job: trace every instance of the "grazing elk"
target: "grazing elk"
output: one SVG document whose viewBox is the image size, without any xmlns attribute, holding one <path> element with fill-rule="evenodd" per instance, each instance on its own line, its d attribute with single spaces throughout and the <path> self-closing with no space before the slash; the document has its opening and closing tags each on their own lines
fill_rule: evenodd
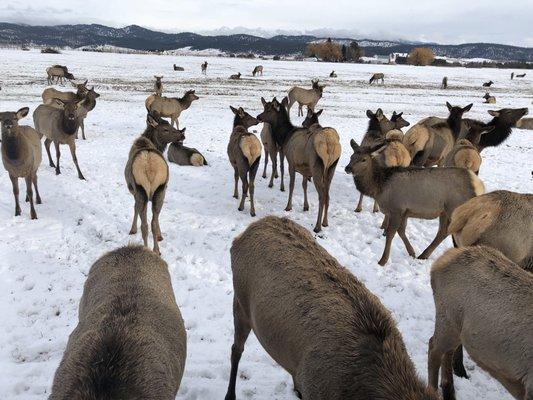
<svg viewBox="0 0 533 400">
<path fill-rule="evenodd" d="M 68 70 L 67 66 L 58 65 L 54 65 L 46 69 L 47 77 L 47 81 L 49 85 L 53 85 L 53 80 L 55 77 L 57 83 L 63 82 L 64 79 L 71 80 L 75 79 L 73 75 Z"/>
<path fill-rule="evenodd" d="M 462 168 L 452 168 L 382 167 L 373 154 L 374 149 L 363 150 L 353 140 L 352 145 L 354 152 L 345 171 L 352 174 L 357 189 L 363 194 L 374 198 L 387 218 L 386 229 L 386 242 L 382 257 L 378 263 L 383 266 L 388 262 L 392 240 L 397 231 L 411 257 L 415 257 L 415 252 L 406 235 L 405 231 L 408 218 L 433 219 L 439 217 L 439 228 L 436 236 L 429 246 L 420 254 L 419 259 L 427 259 L 435 249 L 448 235 L 447 231 L 450 218 L 454 209 L 471 198 L 484 193 L 484 187 L 482 181 L 470 171 Z"/>
<path fill-rule="evenodd" d="M 259 120 L 253 117 L 241 107 L 237 108 L 230 106 L 231 111 L 235 114 L 233 125 L 233 129 L 227 147 L 227 152 L 229 160 L 234 170 L 234 179 L 235 181 L 233 197 L 238 199 L 238 180 L 241 179 L 242 183 L 242 195 L 238 210 L 243 211 L 246 198 L 249 192 L 250 200 L 250 216 L 255 217 L 254 191 L 255 187 L 255 177 L 259 166 L 261 154 L 261 143 L 254 134 L 248 131 L 250 127 L 258 124 Z"/>
<path fill-rule="evenodd" d="M 235 332 L 231 353 L 231 372 L 225 400 L 236 400 L 235 390 L 239 364 L 247 338 L 252 330 L 268 354 L 292 376 L 295 391 L 300 398 L 318 400 L 381 399 L 437 400 L 437 394 L 426 386 L 418 377 L 400 333 L 390 313 L 362 283 L 316 242 L 305 228 L 285 218 L 269 216 L 251 224 L 243 233 L 235 238 L 230 251 L 234 291 L 233 311 Z"/>
<path fill-rule="evenodd" d="M 171 119 L 171 125 L 175 125 L 179 129 L 179 123 L 178 119 L 182 111 L 187 110 L 195 100 L 200 98 L 195 94 L 195 90 L 190 90 L 185 92 L 184 96 L 180 98 L 178 97 L 170 97 L 158 96 L 153 94 L 148 97 L 145 102 L 146 109 L 150 113 L 156 112 L 159 116 L 169 118 Z"/>
<path fill-rule="evenodd" d="M 484 103 L 489 104 L 494 104 L 496 103 L 496 99 L 493 95 L 492 97 L 487 91 L 483 97 L 484 101 L 485 99 Z"/>
<path fill-rule="evenodd" d="M 173 64 L 173 70 L 176 71 L 184 71 L 184 68 L 176 65 L 177 64 Z"/>
<path fill-rule="evenodd" d="M 152 202 L 152 216 L 151 227 L 154 245 L 153 250 L 156 254 L 160 254 L 158 242 L 163 240 L 159 223 L 159 217 L 163 204 L 167 185 L 169 177 L 168 166 L 161 151 L 157 149 L 157 144 L 164 145 L 180 140 L 184 140 L 184 135 L 165 121 L 148 113 L 147 120 L 147 126 L 142 136 L 135 140 L 130 150 L 124 174 L 128 189 L 135 199 L 134 214 L 131 228 L 129 235 L 137 234 L 137 220 L 139 215 L 141 220 L 141 230 L 144 246 L 148 245 L 147 203 Z"/>
<path fill-rule="evenodd" d="M 481 86 L 486 87 L 491 87 L 494 82 L 491 79 L 490 81 L 483 83 L 483 85 Z"/>
<path fill-rule="evenodd" d="M 516 74 L 515 77 L 520 78 L 524 78 L 526 75 L 526 73 L 521 73 L 523 74 Z"/>
<path fill-rule="evenodd" d="M 320 85 L 318 79 L 312 81 L 312 89 L 306 89 L 298 87 L 294 87 L 289 90 L 288 95 L 288 112 L 290 116 L 290 110 L 293 104 L 296 102 L 298 103 L 298 116 L 304 116 L 303 109 L 304 105 L 314 111 L 316 105 L 322 96 L 325 85 Z"/>
<path fill-rule="evenodd" d="M 404 137 L 404 144 L 409 151 L 414 165 L 429 167 L 435 165 L 442 166 L 445 158 L 454 146 L 455 142 L 461 133 L 462 123 L 462 117 L 464 113 L 469 111 L 474 104 L 470 104 L 465 107 L 453 106 L 446 101 L 446 105 L 449 111 L 449 116 L 444 122 L 442 118 L 430 117 L 423 120 L 416 124 L 408 130 Z"/>
<path fill-rule="evenodd" d="M 84 180 L 85 179 L 79 167 L 76 152 L 76 143 L 75 145 L 76 134 L 80 126 L 80 118 L 79 116 L 82 100 L 67 101 L 57 100 L 59 107 L 41 104 L 36 109 L 33 114 L 34 125 L 36 130 L 45 137 L 44 145 L 47 152 L 50 167 L 55 168 L 56 175 L 61 174 L 59 161 L 60 157 L 60 144 L 68 144 L 73 161 L 77 170 L 79 179 Z M 50 151 L 50 144 L 54 143 L 56 154 L 56 164 L 53 162 Z"/>
<path fill-rule="evenodd" d="M 54 88 L 46 88 L 42 94 L 43 104 L 56 105 L 55 99 L 59 99 L 65 101 L 82 100 L 88 92 L 87 84 L 87 80 L 83 83 L 77 84 L 73 83 L 73 86 L 77 89 L 76 93 L 69 91 L 65 92 L 57 90 Z"/>
<path fill-rule="evenodd" d="M 208 63 L 206 60 L 205 62 L 201 64 L 201 70 L 202 74 L 206 75 L 207 73 Z"/>
<path fill-rule="evenodd" d="M 240 80 L 241 76 L 241 73 L 240 72 L 236 74 L 230 75 L 229 79 L 234 80 Z"/>
<path fill-rule="evenodd" d="M 42 161 L 41 135 L 34 129 L 28 126 L 18 124 L 18 121 L 28 115 L 29 107 L 24 107 L 15 112 L 0 112 L 1 136 L 1 150 L 2 160 L 4 167 L 8 173 L 11 181 L 15 200 L 15 216 L 19 216 L 21 212 L 19 201 L 19 189 L 18 178 L 24 178 L 26 183 L 26 201 L 30 203 L 30 213 L 31 219 L 37 219 L 37 215 L 34 207 L 32 185 L 34 186 L 36 194 L 36 203 L 41 205 L 41 200 L 37 183 L 37 171 Z"/>
<path fill-rule="evenodd" d="M 448 77 L 444 76 L 446 77 L 443 77 L 441 85 L 441 89 L 447 89 L 448 87 Z"/>
<path fill-rule="evenodd" d="M 384 74 L 382 73 L 374 73 L 370 79 L 369 82 L 369 84 L 373 84 L 375 82 L 377 83 L 380 79 L 381 81 L 381 83 L 384 84 Z"/>
<path fill-rule="evenodd" d="M 319 205 L 317 221 L 313 231 L 320 232 L 322 226 L 328 226 L 329 191 L 331 183 L 341 152 L 341 147 L 338 134 L 335 129 L 329 127 L 325 128 L 316 123 L 306 128 L 296 128 L 290 121 L 288 109 L 288 100 L 286 96 L 281 103 L 273 102 L 266 102 L 264 98 L 261 99 L 265 110 L 257 117 L 261 122 L 265 122 L 271 125 L 274 139 L 283 152 L 283 156 L 287 158 L 290 178 L 288 202 L 285 210 L 289 212 L 292 208 L 292 199 L 297 171 L 303 176 L 302 183 L 304 194 L 304 211 L 308 211 L 307 188 L 308 181 L 312 178 L 319 197 Z M 313 110 L 309 108 L 308 113 L 314 114 Z M 321 111 L 313 116 L 317 118 Z"/>
<path fill-rule="evenodd" d="M 516 128 L 523 129 L 533 130 L 533 118 L 522 118 L 516 122 Z"/>
<path fill-rule="evenodd" d="M 337 75 L 334 70 L 329 74 L 330 79 L 331 78 L 337 78 Z"/>
<path fill-rule="evenodd" d="M 263 74 L 263 66 L 261 65 L 257 65 L 253 70 L 252 74 L 255 78 L 256 74 L 258 74 L 262 76 Z"/>
<path fill-rule="evenodd" d="M 163 88 L 162 80 L 163 76 L 157 76 L 153 75 L 156 80 L 154 84 L 154 91 L 155 95 L 160 97 L 162 96 Z"/>
<path fill-rule="evenodd" d="M 88 90 L 83 100 L 80 105 L 79 112 L 78 110 L 78 115 L 80 122 L 80 127 L 82 132 L 82 136 L 83 140 L 87 140 L 86 139 L 84 128 L 84 121 L 90 111 L 94 110 L 96 103 L 96 99 L 100 97 L 100 94 L 94 91 L 94 87 Z"/>
<path fill-rule="evenodd" d="M 79 307 L 78 324 L 71 334 L 61 362 L 55 374 L 50 400 L 62 400 L 83 399 L 87 400 L 108 399 L 153 399 L 170 400 L 174 399 L 180 386 L 186 360 L 187 338 L 183 320 L 174 295 L 167 264 L 159 257 L 141 246 L 127 246 L 115 250 L 104 255 L 95 262 L 91 268 L 85 284 Z"/>
<path fill-rule="evenodd" d="M 168 151 L 167 157 L 169 161 L 177 164 L 183 166 L 203 166 L 208 164 L 205 158 L 197 149 L 184 146 L 182 142 L 178 141 L 170 144 Z M 180 132 L 184 133 L 185 128 Z"/>
<path fill-rule="evenodd" d="M 428 372 L 429 386 L 436 390 L 438 383 L 439 369 L 441 369 L 441 384 L 444 400 L 455 400 L 452 366 L 453 357 L 458 346 L 463 345 L 473 360 L 506 388 L 514 398 L 521 400 L 531 400 L 533 392 L 533 354 L 528 350 L 532 348 L 533 315 L 530 308 L 533 303 L 533 275 L 521 269 L 497 250 L 483 245 L 458 249 L 450 249 L 435 262 L 431 269 L 431 284 L 436 307 L 435 328 L 433 335 L 429 342 L 428 357 Z"/>
</svg>

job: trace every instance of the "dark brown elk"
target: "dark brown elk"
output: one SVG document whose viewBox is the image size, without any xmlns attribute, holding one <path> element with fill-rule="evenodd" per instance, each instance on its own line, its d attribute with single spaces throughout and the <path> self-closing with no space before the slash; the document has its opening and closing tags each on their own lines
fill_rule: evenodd
<svg viewBox="0 0 533 400">
<path fill-rule="evenodd" d="M 490 81 L 483 83 L 483 85 L 481 86 L 486 87 L 491 87 L 494 82 L 491 79 Z"/>
<path fill-rule="evenodd" d="M 201 70 L 202 74 L 206 75 L 207 73 L 208 63 L 206 60 L 205 62 L 201 64 Z"/>
</svg>

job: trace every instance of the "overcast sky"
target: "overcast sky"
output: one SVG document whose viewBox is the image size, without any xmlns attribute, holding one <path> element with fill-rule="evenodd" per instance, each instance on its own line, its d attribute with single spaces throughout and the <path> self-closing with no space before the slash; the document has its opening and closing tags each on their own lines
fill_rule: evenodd
<svg viewBox="0 0 533 400">
<path fill-rule="evenodd" d="M 400 39 L 446 43 L 483 42 L 495 42 L 529 47 L 533 46 L 533 0 L 431 0 L 384 0 L 376 1 L 332 0 L 326 1 L 300 0 L 115 0 L 0 0 L 0 22 L 16 22 L 39 25 L 85 23 L 97 23 L 117 27 L 133 24 L 168 32 L 180 32 L 184 31 L 205 32 L 224 27 L 241 27 L 271 31 L 279 30 L 301 32 L 316 30 L 333 35 L 342 34 L 357 38 Z"/>
</svg>

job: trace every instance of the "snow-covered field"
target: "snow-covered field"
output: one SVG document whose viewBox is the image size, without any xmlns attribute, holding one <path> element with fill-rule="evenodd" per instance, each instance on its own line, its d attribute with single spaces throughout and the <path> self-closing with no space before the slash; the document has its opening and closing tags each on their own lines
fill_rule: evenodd
<svg viewBox="0 0 533 400">
<path fill-rule="evenodd" d="M 434 308 L 428 273 L 432 261 L 452 244 L 448 238 L 427 262 L 409 258 L 399 237 L 394 240 L 389 264 L 382 268 L 377 263 L 385 243 L 380 231 L 381 215 L 371 214 L 371 201 L 366 199 L 364 213 L 354 214 L 357 195 L 352 178 L 343 172 L 351 153 L 349 138 L 361 139 L 367 126 L 366 110 L 382 107 L 387 115 L 400 110 L 411 123 L 430 115 L 447 116 L 445 101 L 462 106 L 474 102 L 474 107 L 467 116 L 488 120 L 488 108 L 529 107 L 533 99 L 533 81 L 529 73 L 525 79 L 510 80 L 510 70 L 358 65 L 209 58 L 208 76 L 200 75 L 200 64 L 205 58 L 91 53 L 71 51 L 56 55 L 10 50 L 0 50 L 0 111 L 13 111 L 27 105 L 34 110 L 46 85 L 44 68 L 55 63 L 66 64 L 76 77 L 90 80 L 102 97 L 86 121 L 87 141 L 78 140 L 78 160 L 87 181 L 79 181 L 67 148 L 62 149 L 62 174 L 57 177 L 44 156 L 38 175 L 43 204 L 36 207 L 39 219 L 31 222 L 27 205 L 21 193 L 23 216 L 14 217 L 14 203 L 7 172 L 0 175 L 0 399 L 45 399 L 69 335 L 77 322 L 77 307 L 87 273 L 93 263 L 101 254 L 131 242 L 141 242 L 140 234 L 128 237 L 134 202 L 124 183 L 123 170 L 131 143 L 145 127 L 144 99 L 152 90 L 154 75 L 162 75 L 166 94 L 181 96 L 186 89 L 195 89 L 201 99 L 181 116 L 180 127 L 187 127 L 186 144 L 202 150 L 210 165 L 204 168 L 170 166 L 170 180 L 160 223 L 165 240 L 161 244 L 162 257 L 168 262 L 177 299 L 188 331 L 188 360 L 178 399 L 219 399 L 224 396 L 230 371 L 229 355 L 233 337 L 232 292 L 229 250 L 232 239 L 252 221 L 247 211 L 237 212 L 237 201 L 232 198 L 233 173 L 226 156 L 226 146 L 233 120 L 229 105 L 242 106 L 254 115 L 261 111 L 260 97 L 280 99 L 292 85 L 308 85 L 315 76 L 329 84 L 319 105 L 324 108 L 321 124 L 337 128 L 344 149 L 331 190 L 330 224 L 316 240 L 370 288 L 393 313 L 420 375 L 425 379 L 427 343 L 434 329 Z M 533 192 L 531 131 L 516 131 L 501 147 L 485 150 L 480 174 L 488 190 L 507 189 L 522 192 Z M 295 399 L 290 376 L 275 364 L 251 334 L 241 362 L 237 390 L 240 399 Z M 283 212 L 288 193 L 266 187 L 268 182 L 259 175 L 256 184 L 256 210 L 259 217 L 271 214 L 288 216 L 311 230 L 314 224 L 318 199 L 310 184 L 310 212 L 304 213 L 301 186 L 297 182 L 292 213 Z M 467 359 L 471 380 L 456 379 L 457 399 L 512 399 L 500 385 Z M 409 220 L 407 233 L 418 253 L 434 238 L 437 221 Z M 496 107 L 482 104 L 482 83 L 489 80 L 496 82 L 490 92 L 498 98 Z M 372 72 L 385 72 L 385 86 L 368 86 L 367 81 Z M 251 78 L 252 67 L 260 63 L 265 67 L 264 77 Z M 438 89 L 443 76 L 448 75 L 450 90 Z M 228 76 L 239 71 L 245 75 L 241 81 L 228 81 Z M 333 80 L 326 78 L 333 68 L 340 77 Z M 184 67 L 186 72 L 173 72 L 173 63 Z M 31 116 L 20 122 L 33 125 Z"/>
</svg>

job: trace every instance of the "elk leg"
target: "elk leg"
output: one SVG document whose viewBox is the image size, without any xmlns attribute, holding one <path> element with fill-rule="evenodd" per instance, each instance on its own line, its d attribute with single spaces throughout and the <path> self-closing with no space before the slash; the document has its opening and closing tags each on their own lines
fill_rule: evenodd
<svg viewBox="0 0 533 400">
<path fill-rule="evenodd" d="M 10 175 L 10 179 L 12 183 L 12 187 L 13 193 L 15 200 L 15 216 L 20 216 L 21 214 L 21 210 L 19 202 L 19 191 L 18 178 Z"/>
<path fill-rule="evenodd" d="M 256 216 L 255 209 L 254 196 L 255 182 L 255 178 L 260 162 L 260 156 L 252 165 L 250 170 L 249 173 L 249 184 L 250 206 L 250 214 L 253 218 L 254 217 Z"/>
<path fill-rule="evenodd" d="M 140 217 L 141 221 L 141 232 L 144 245 L 146 248 L 148 245 L 147 237 L 148 233 L 147 212 L 147 203 L 146 194 L 142 193 L 139 193 L 135 195 L 136 201 L 135 205 L 137 212 Z"/>
<path fill-rule="evenodd" d="M 376 201 L 374 199 L 373 209 L 373 213 L 376 213 L 380 211 L 379 207 Z"/>
<path fill-rule="evenodd" d="M 85 140 L 86 140 L 86 138 L 84 130 L 84 119 L 81 119 L 80 123 L 80 127 L 82 132 L 82 139 Z"/>
<path fill-rule="evenodd" d="M 363 197 L 364 197 L 362 193 L 360 193 L 360 195 L 358 203 L 356 207 L 355 212 L 361 212 L 362 210 Z"/>
<path fill-rule="evenodd" d="M 49 160 L 49 166 L 53 168 L 55 168 L 55 165 L 52 159 L 50 149 L 50 145 L 52 142 L 50 139 L 46 138 L 44 142 L 45 148 L 46 149 Z"/>
<path fill-rule="evenodd" d="M 235 180 L 234 188 L 234 192 L 233 197 L 237 199 L 238 199 L 239 195 L 238 194 L 238 183 L 239 175 L 237 167 L 234 167 L 234 182 Z"/>
<path fill-rule="evenodd" d="M 304 194 L 304 203 L 303 210 L 304 212 L 309 210 L 308 197 L 307 192 L 308 180 L 306 176 L 303 176 L 302 182 L 302 186 Z"/>
<path fill-rule="evenodd" d="M 277 145 L 274 146 L 276 147 L 272 150 L 271 159 L 276 160 L 275 167 L 273 165 L 273 169 L 274 177 L 277 179 L 279 177 L 277 167 L 277 160 L 278 154 Z"/>
<path fill-rule="evenodd" d="M 57 158 L 56 165 L 56 175 L 58 175 L 61 173 L 60 170 L 60 162 L 59 164 L 60 156 L 60 146 L 59 142 L 55 141 L 54 140 L 54 144 L 56 152 L 56 160 Z"/>
<path fill-rule="evenodd" d="M 444 400 L 455 400 L 455 394 L 452 369 L 453 350 L 446 352 L 442 358 L 441 369 L 441 385 L 443 397 Z"/>
<path fill-rule="evenodd" d="M 380 228 L 381 229 L 385 230 L 388 224 L 388 216 L 389 215 L 385 214 Z"/>
<path fill-rule="evenodd" d="M 268 150 L 268 146 L 264 146 L 264 154 L 265 158 L 264 163 L 264 168 L 262 176 L 262 178 L 267 178 L 267 168 L 269 156 Z"/>
<path fill-rule="evenodd" d="M 135 235 L 137 232 L 137 223 L 138 215 L 137 206 L 137 202 L 135 202 L 134 207 L 134 214 L 131 228 L 129 234 L 130 235 Z"/>
<path fill-rule="evenodd" d="M 74 141 L 69 142 L 69 146 L 73 161 L 76 167 L 78 174 L 79 179 L 84 180 L 86 180 L 85 179 L 79 167 L 77 158 L 76 153 L 76 146 Z"/>
<path fill-rule="evenodd" d="M 406 231 L 407 217 L 405 213 L 402 218 L 402 220 L 398 229 L 398 233 L 404 244 L 408 253 L 411 257 L 415 257 L 415 252 L 406 235 L 405 229 Z"/>
<path fill-rule="evenodd" d="M 421 259 L 427 259 L 432 253 L 439 244 L 448 236 L 448 231 L 447 233 L 449 222 L 447 215 L 443 213 L 439 218 L 439 228 L 436 236 L 429 246 L 428 246 L 418 258 Z"/>
<path fill-rule="evenodd" d="M 323 180 L 321 176 L 316 176 L 315 174 L 313 182 L 318 193 L 319 201 L 318 213 L 317 218 L 316 224 L 314 228 L 314 232 L 317 233 L 321 231 L 322 222 L 323 214 L 325 203 L 325 191 L 326 189 Z"/>
<path fill-rule="evenodd" d="M 292 209 L 292 198 L 294 189 L 295 181 L 295 169 L 289 163 L 289 179 L 290 177 L 289 186 L 289 193 L 287 207 L 286 205 L 285 211 L 291 211 Z"/>
<path fill-rule="evenodd" d="M 455 349 L 453 356 L 453 370 L 456 376 L 467 379 L 469 379 L 469 377 L 464 366 L 463 359 L 463 346 L 461 345 Z"/>
<path fill-rule="evenodd" d="M 231 349 L 231 367 L 230 378 L 227 392 L 224 400 L 235 400 L 235 390 L 238 367 L 242 354 L 244 350 L 244 346 L 251 330 L 248 320 L 237 299 L 234 298 L 233 306 L 234 326 L 235 331 L 234 334 L 234 342 Z"/>
<path fill-rule="evenodd" d="M 387 262 L 389 258 L 391 245 L 393 239 L 401 223 L 402 216 L 397 212 L 395 213 L 392 212 L 389 217 L 389 223 L 386 230 L 386 241 L 385 246 L 382 257 L 378 262 L 379 265 L 384 266 Z"/>
<path fill-rule="evenodd" d="M 242 181 L 242 193 L 241 200 L 240 204 L 238 208 L 239 212 L 244 210 L 245 201 L 248 194 L 249 185 L 247 175 L 247 171 L 245 171 L 239 173 L 241 181 Z"/>
<path fill-rule="evenodd" d="M 165 186 L 160 186 L 156 191 L 153 196 L 152 201 L 152 217 L 151 226 L 154 245 L 153 250 L 155 254 L 161 255 L 159 248 L 158 242 L 163 240 L 159 224 L 159 215 L 161 211 L 164 200 L 165 194 Z"/>
<path fill-rule="evenodd" d="M 272 171 L 269 184 L 268 185 L 269 188 L 273 188 L 274 180 L 277 176 L 277 156 L 275 152 L 271 151 L 269 155 L 272 162 Z M 266 169 L 266 165 L 267 161 L 265 159 L 265 171 Z"/>
<path fill-rule="evenodd" d="M 34 172 L 33 177 L 33 184 L 35 189 L 36 195 L 36 204 L 42 204 L 42 201 L 39 193 L 38 186 L 37 174 L 38 173 Z"/>
<path fill-rule="evenodd" d="M 285 191 L 284 182 L 284 155 L 283 150 L 281 150 L 279 151 L 280 159 L 280 176 L 281 180 L 280 189 L 281 191 Z"/>
<path fill-rule="evenodd" d="M 328 214 L 330 197 L 329 193 L 331 184 L 335 171 L 338 161 L 336 161 L 328 170 L 325 185 L 325 196 L 324 215 L 322 223 L 322 226 L 326 227 L 329 225 L 328 222 Z"/>
<path fill-rule="evenodd" d="M 26 188 L 26 196 L 29 200 L 30 206 L 30 213 L 31 219 L 37 219 L 37 215 L 34 206 L 33 197 L 32 184 L 32 180 L 31 176 L 27 176 L 26 178 L 25 176 Z"/>
</svg>

